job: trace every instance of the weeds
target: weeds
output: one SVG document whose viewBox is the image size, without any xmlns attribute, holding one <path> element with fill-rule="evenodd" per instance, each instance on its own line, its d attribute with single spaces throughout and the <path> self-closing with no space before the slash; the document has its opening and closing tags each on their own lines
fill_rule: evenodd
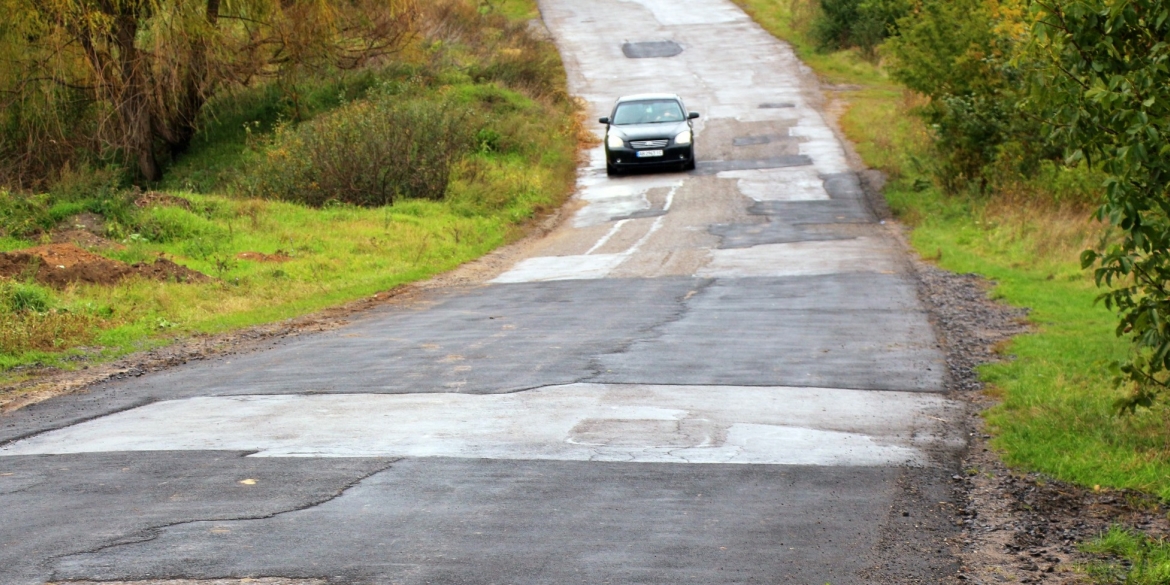
<svg viewBox="0 0 1170 585">
<path fill-rule="evenodd" d="M 48 289 L 35 285 L 8 280 L 0 283 L 0 354 L 15 356 L 32 352 L 53 352 L 87 343 L 96 336 L 103 317 L 88 311 L 72 311 L 57 307 L 53 295 Z"/>
</svg>

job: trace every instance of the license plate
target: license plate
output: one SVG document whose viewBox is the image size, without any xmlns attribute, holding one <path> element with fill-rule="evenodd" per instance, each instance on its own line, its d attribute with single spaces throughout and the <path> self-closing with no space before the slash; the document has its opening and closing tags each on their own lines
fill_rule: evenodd
<svg viewBox="0 0 1170 585">
<path fill-rule="evenodd" d="M 645 150 L 643 151 L 637 151 L 635 155 L 639 158 L 654 157 L 659 157 L 663 156 L 664 150 Z"/>
</svg>

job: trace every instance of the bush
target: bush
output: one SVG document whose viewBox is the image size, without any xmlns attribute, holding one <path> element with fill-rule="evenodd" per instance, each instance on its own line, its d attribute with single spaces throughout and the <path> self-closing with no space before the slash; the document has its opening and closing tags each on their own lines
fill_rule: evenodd
<svg viewBox="0 0 1170 585">
<path fill-rule="evenodd" d="M 897 21 L 910 11 L 910 3 L 906 0 L 820 0 L 820 10 L 813 19 L 811 25 L 811 33 L 818 46 L 824 50 L 834 50 L 858 47 L 867 55 L 874 55 L 879 44 L 895 30 Z"/>
<path fill-rule="evenodd" d="M 891 76 L 930 100 L 917 111 L 931 127 L 937 163 L 932 170 L 943 190 L 953 193 L 973 187 L 983 190 L 1000 179 L 993 174 L 1006 171 L 1013 180 L 1016 175 L 1034 176 L 1044 160 L 1060 160 L 1061 148 L 1042 139 L 1041 118 L 1024 110 L 1030 76 L 1036 75 L 1036 66 L 1022 57 L 1019 16 L 992 9 L 981 0 L 925 0 L 914 13 L 898 20 L 898 35 L 886 41 L 882 52 L 890 58 Z"/>
<path fill-rule="evenodd" d="M 446 98 L 403 97 L 376 93 L 369 99 L 349 104 L 332 113 L 295 127 L 285 126 L 278 129 L 263 161 L 239 184 L 239 188 L 252 194 L 320 206 L 332 201 L 365 206 L 389 205 L 400 197 L 440 199 L 444 196 L 453 164 L 473 148 L 476 129 L 471 111 Z"/>
</svg>

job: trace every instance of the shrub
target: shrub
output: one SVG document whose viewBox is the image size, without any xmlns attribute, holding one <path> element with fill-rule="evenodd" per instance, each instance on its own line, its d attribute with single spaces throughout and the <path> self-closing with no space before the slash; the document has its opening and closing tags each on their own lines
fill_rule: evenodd
<svg viewBox="0 0 1170 585">
<path fill-rule="evenodd" d="M 440 199 L 444 196 L 453 164 L 473 148 L 475 129 L 471 111 L 446 98 L 403 97 L 376 93 L 369 99 L 349 104 L 332 113 L 303 124 L 278 128 L 264 160 L 238 186 L 252 194 L 319 206 L 334 201 L 366 206 L 390 205 L 399 197 Z"/>
<path fill-rule="evenodd" d="M 820 0 L 820 10 L 813 18 L 811 25 L 811 33 L 818 46 L 824 50 L 835 50 L 856 47 L 868 55 L 874 55 L 878 45 L 894 31 L 898 20 L 909 12 L 911 3 L 907 0 Z"/>
<path fill-rule="evenodd" d="M 998 172 L 1030 176 L 1038 172 L 1043 161 L 1061 159 L 1060 147 L 1042 140 L 1041 118 L 1023 109 L 1031 76 L 1038 75 L 1035 65 L 1022 56 L 1019 15 L 976 0 L 924 0 L 915 12 L 898 21 L 898 35 L 886 41 L 882 52 L 890 58 L 891 77 L 930 99 L 918 110 L 933 131 L 936 164 L 932 170 L 941 187 L 948 192 L 958 192 L 974 186 L 982 190 L 999 179 L 991 175 Z"/>
<path fill-rule="evenodd" d="M 17 238 L 28 238 L 52 226 L 52 219 L 50 213 L 50 197 L 46 195 L 33 195 L 0 189 L 0 229 L 6 235 Z"/>
</svg>

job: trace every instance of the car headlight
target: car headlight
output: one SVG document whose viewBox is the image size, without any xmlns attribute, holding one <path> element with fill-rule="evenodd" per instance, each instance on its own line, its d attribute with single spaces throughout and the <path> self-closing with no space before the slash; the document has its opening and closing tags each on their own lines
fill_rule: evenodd
<svg viewBox="0 0 1170 585">
<path fill-rule="evenodd" d="M 621 136 L 610 133 L 607 138 L 607 144 L 609 148 L 618 149 L 624 147 L 624 142 Z"/>
<path fill-rule="evenodd" d="M 674 143 L 677 145 L 686 145 L 692 143 L 692 133 L 689 129 L 677 135 L 674 139 Z"/>
</svg>

